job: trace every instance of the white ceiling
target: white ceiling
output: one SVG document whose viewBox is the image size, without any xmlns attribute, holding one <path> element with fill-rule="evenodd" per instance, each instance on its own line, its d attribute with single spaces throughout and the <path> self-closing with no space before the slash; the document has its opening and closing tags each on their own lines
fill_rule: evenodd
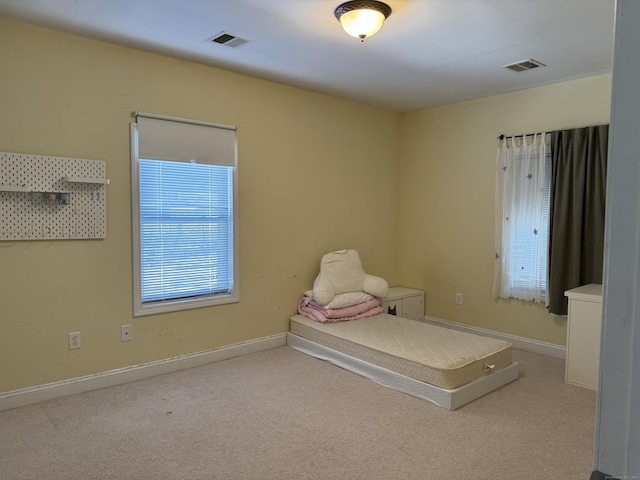
<svg viewBox="0 0 640 480">
<path fill-rule="evenodd" d="M 0 0 L 0 16 L 29 22 L 150 51 L 157 52 L 398 111 L 406 111 L 487 96 L 607 72 L 612 68 L 614 0 L 387 0 L 393 11 L 378 34 L 362 43 L 344 32 L 332 13 L 341 0 Z M 206 41 L 222 31 L 253 40 L 237 49 Z M 501 66 L 530 58 L 540 61 L 548 66 L 516 74 Z"/>
</svg>

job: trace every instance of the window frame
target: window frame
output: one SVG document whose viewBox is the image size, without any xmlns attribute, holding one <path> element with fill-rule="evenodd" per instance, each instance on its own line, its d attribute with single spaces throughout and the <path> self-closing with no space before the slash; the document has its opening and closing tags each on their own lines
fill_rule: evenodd
<svg viewBox="0 0 640 480">
<path fill-rule="evenodd" d="M 237 138 L 234 139 L 234 162 L 231 167 L 232 175 L 233 229 L 233 238 L 232 242 L 233 254 L 233 283 L 231 292 L 150 302 L 142 302 L 141 240 L 139 150 L 138 122 L 132 122 L 130 126 L 131 152 L 131 195 L 132 217 L 132 254 L 133 276 L 133 313 L 134 317 L 194 309 L 239 302 L 239 279 L 238 190 L 237 159 Z M 226 126 L 164 116 L 147 114 L 140 114 L 136 111 L 135 116 L 142 115 L 153 118 L 235 130 L 235 127 Z"/>
</svg>

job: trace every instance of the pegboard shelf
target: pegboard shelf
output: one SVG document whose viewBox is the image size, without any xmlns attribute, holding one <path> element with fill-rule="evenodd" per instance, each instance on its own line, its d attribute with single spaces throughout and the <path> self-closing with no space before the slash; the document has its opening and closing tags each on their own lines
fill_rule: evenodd
<svg viewBox="0 0 640 480">
<path fill-rule="evenodd" d="M 31 187 L 29 186 L 22 186 L 4 185 L 0 185 L 0 192 L 25 192 L 27 193 L 32 191 Z"/>
<path fill-rule="evenodd" d="M 109 181 L 106 175 L 106 165 L 105 161 L 0 152 L 0 240 L 39 240 L 94 239 L 106 238 L 106 187 Z"/>
<path fill-rule="evenodd" d="M 65 176 L 62 180 L 69 183 L 79 183 L 96 184 L 108 185 L 111 181 L 107 178 L 99 178 L 77 177 Z"/>
</svg>

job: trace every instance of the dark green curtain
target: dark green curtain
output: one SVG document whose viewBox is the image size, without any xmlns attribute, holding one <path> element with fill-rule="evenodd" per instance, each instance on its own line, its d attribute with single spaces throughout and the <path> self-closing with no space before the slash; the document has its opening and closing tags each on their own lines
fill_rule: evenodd
<svg viewBox="0 0 640 480">
<path fill-rule="evenodd" d="M 602 283 L 604 239 L 605 207 L 608 137 L 608 124 L 590 127 L 551 132 L 552 171 L 550 201 L 548 264 L 548 307 L 551 314 L 566 315 L 568 306 L 564 291 L 589 283 Z"/>
</svg>

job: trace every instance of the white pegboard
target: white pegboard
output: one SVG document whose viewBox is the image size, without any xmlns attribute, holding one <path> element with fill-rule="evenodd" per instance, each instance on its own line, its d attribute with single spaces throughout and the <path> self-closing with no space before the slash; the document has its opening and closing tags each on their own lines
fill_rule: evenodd
<svg viewBox="0 0 640 480">
<path fill-rule="evenodd" d="M 106 176 L 106 163 L 102 161 L 0 152 L 0 240 L 92 239 L 106 237 L 106 186 L 109 182 Z"/>
</svg>

